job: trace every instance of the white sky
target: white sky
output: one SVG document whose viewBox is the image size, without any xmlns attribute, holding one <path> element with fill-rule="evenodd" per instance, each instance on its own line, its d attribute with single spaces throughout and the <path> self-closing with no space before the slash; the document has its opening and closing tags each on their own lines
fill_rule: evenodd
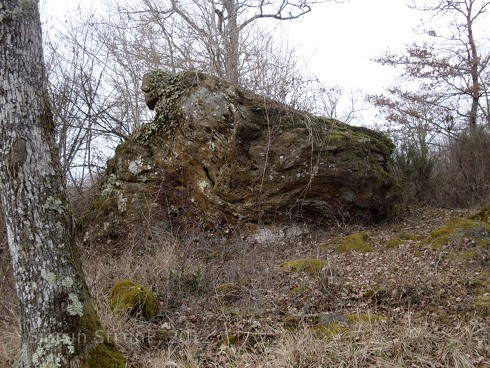
<svg viewBox="0 0 490 368">
<path fill-rule="evenodd" d="M 410 43 L 414 36 L 413 29 L 420 24 L 421 13 L 409 9 L 404 0 L 351 0 L 346 3 L 328 3 L 317 6 L 298 23 L 293 26 L 291 34 L 295 43 L 302 46 L 304 55 L 309 56 L 309 66 L 312 72 L 319 75 L 330 84 L 337 84 L 349 89 L 360 89 L 366 92 L 378 91 L 390 84 L 394 75 L 391 68 L 378 65 L 371 60 L 386 51 L 402 50 L 406 44 Z"/>
<path fill-rule="evenodd" d="M 405 0 L 351 0 L 345 3 L 334 3 L 318 4 L 300 21 L 291 22 L 289 31 L 293 44 L 299 47 L 301 52 L 308 61 L 308 66 L 312 72 L 318 75 L 327 83 L 340 85 L 350 89 L 360 89 L 366 91 L 378 90 L 390 83 L 392 72 L 388 67 L 381 67 L 370 60 L 387 50 L 398 50 L 408 43 L 413 36 L 412 30 L 418 25 L 421 14 L 408 8 Z M 74 9 L 80 4 L 87 5 L 91 1 L 65 0 L 45 0 L 45 7 L 48 19 L 53 16 L 61 20 L 68 9 Z"/>
<path fill-rule="evenodd" d="M 385 88 L 394 83 L 395 72 L 391 68 L 372 63 L 372 59 L 386 51 L 402 50 L 414 37 L 413 29 L 419 25 L 422 14 L 408 8 L 406 0 L 351 0 L 344 3 L 331 2 L 324 4 L 317 4 L 302 20 L 289 22 L 285 29 L 286 35 L 308 62 L 308 71 L 320 77 L 322 81 L 328 85 L 338 85 L 347 90 L 360 90 L 366 93 L 380 93 Z M 48 18 L 62 20 L 68 9 L 75 9 L 80 5 L 87 7 L 92 1 L 66 0 L 44 0 L 44 7 Z"/>
</svg>

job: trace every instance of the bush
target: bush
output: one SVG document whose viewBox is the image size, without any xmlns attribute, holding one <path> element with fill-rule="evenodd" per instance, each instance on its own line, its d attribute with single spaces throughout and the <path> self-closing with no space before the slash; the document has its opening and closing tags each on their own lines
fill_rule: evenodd
<svg viewBox="0 0 490 368">
<path fill-rule="evenodd" d="M 394 175 L 403 188 L 402 199 L 404 204 L 427 204 L 432 200 L 434 189 L 432 178 L 435 164 L 435 160 L 429 149 L 428 145 L 423 138 L 416 139 L 410 136 L 392 137 L 395 143 L 396 147 L 390 162 L 390 167 Z"/>
<path fill-rule="evenodd" d="M 402 198 L 404 204 L 419 204 L 450 208 L 469 208 L 480 206 L 486 202 L 490 188 L 490 129 L 485 127 L 479 127 L 473 131 L 466 130 L 449 138 L 437 140 L 430 146 L 423 135 L 411 134 L 392 137 L 396 145 L 390 164 L 392 172 L 403 188 Z"/>
<path fill-rule="evenodd" d="M 437 190 L 435 194 L 435 202 L 442 206 L 451 207 L 470 207 L 479 206 L 485 203 L 488 196 L 490 185 L 490 130 L 485 127 L 480 127 L 473 131 L 465 131 L 451 139 L 446 141 L 437 152 L 438 159 L 438 163 L 435 169 L 433 180 L 437 185 Z"/>
</svg>

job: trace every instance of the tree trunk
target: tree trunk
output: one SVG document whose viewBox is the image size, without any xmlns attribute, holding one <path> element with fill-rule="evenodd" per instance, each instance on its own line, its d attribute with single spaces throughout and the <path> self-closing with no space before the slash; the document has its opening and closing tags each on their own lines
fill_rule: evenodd
<svg viewBox="0 0 490 368">
<path fill-rule="evenodd" d="M 227 14 L 227 21 L 224 34 L 225 38 L 224 43 L 225 48 L 224 52 L 225 56 L 225 64 L 226 78 L 231 82 L 238 85 L 240 76 L 239 67 L 239 42 L 240 32 L 238 24 L 238 6 L 235 0 L 224 0 L 223 4 Z"/>
<path fill-rule="evenodd" d="M 478 110 L 480 103 L 480 91 L 479 78 L 480 66 L 478 54 L 473 32 L 473 23 L 472 2 L 470 2 L 466 14 L 469 50 L 468 53 L 468 63 L 470 68 L 471 82 L 470 90 L 471 96 L 471 106 L 469 116 L 469 128 L 471 133 L 475 135 L 478 121 Z"/>
<path fill-rule="evenodd" d="M 0 0 L 0 192 L 5 211 L 9 248 L 11 253 L 17 293 L 20 304 L 21 352 L 19 356 L 19 367 L 27 368 L 52 367 L 125 367 L 125 360 L 105 336 L 93 307 L 84 277 L 72 232 L 71 217 L 68 210 L 58 155 L 54 141 L 54 128 L 49 106 L 42 50 L 41 31 L 37 0 Z"/>
</svg>

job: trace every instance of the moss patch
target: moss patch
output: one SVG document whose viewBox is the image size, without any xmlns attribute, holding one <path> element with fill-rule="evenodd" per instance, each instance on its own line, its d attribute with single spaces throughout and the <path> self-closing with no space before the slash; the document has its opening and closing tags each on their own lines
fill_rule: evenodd
<svg viewBox="0 0 490 368">
<path fill-rule="evenodd" d="M 216 285 L 215 291 L 218 298 L 224 301 L 230 301 L 228 302 L 234 301 L 240 298 L 241 292 L 241 286 L 240 284 L 230 283 L 224 283 L 226 284 L 221 284 L 217 286 Z"/>
<path fill-rule="evenodd" d="M 391 238 L 386 244 L 386 248 L 390 248 L 389 249 L 400 247 L 399 246 L 402 242 L 400 238 Z"/>
<path fill-rule="evenodd" d="M 302 321 L 301 317 L 295 316 L 289 314 L 287 315 L 286 315 L 283 321 L 283 325 L 285 329 L 291 332 L 297 331 L 302 322 Z"/>
<path fill-rule="evenodd" d="M 477 251 L 471 250 L 465 250 L 467 251 L 453 252 L 449 252 L 447 255 L 448 259 L 449 259 L 453 261 L 469 261 L 475 259 L 478 255 Z"/>
<path fill-rule="evenodd" d="M 362 297 L 367 299 L 371 299 L 373 303 L 380 304 L 386 302 L 389 298 L 390 297 L 390 293 L 386 290 L 384 289 L 380 289 L 376 287 L 376 288 L 366 290 L 362 295 Z"/>
<path fill-rule="evenodd" d="M 336 335 L 342 334 L 346 333 L 349 329 L 342 323 L 336 323 L 338 322 L 328 325 L 330 326 L 317 325 L 312 328 L 311 327 L 311 331 L 317 338 L 331 339 Z"/>
<path fill-rule="evenodd" d="M 366 253 L 370 252 L 374 250 L 373 246 L 367 243 L 368 239 L 367 233 L 363 232 L 357 232 L 347 236 L 342 240 L 340 245 L 336 249 L 337 252 L 342 253 L 353 251 L 361 252 L 362 253 Z"/>
<path fill-rule="evenodd" d="M 305 273 L 313 277 L 318 276 L 321 272 L 323 268 L 327 266 L 327 262 L 325 260 L 309 258 L 303 259 L 293 260 L 286 262 L 281 266 L 281 270 L 285 272 L 292 273 Z"/>
<path fill-rule="evenodd" d="M 399 239 L 403 241 L 406 240 L 411 241 L 420 240 L 418 235 L 406 233 L 401 233 L 398 237 Z"/>
<path fill-rule="evenodd" d="M 483 222 L 490 223 L 490 198 L 489 196 L 487 206 L 479 212 L 471 216 L 469 217 L 474 220 L 478 220 Z"/>
<path fill-rule="evenodd" d="M 289 290 L 289 294 L 295 296 L 293 295 L 298 295 L 303 293 L 309 290 L 308 289 L 308 288 L 301 286 L 295 286 Z"/>
<path fill-rule="evenodd" d="M 490 293 L 484 293 L 486 294 L 477 297 L 477 302 L 476 300 L 475 306 L 478 312 L 484 316 L 489 316 L 490 314 Z"/>
<path fill-rule="evenodd" d="M 126 368 L 126 360 L 113 344 L 104 341 L 91 350 L 88 355 L 84 365 L 83 364 L 82 368 Z"/>
<path fill-rule="evenodd" d="M 148 319 L 155 317 L 158 309 L 158 305 L 157 302 L 151 293 L 145 288 L 129 280 L 123 280 L 116 283 L 111 293 L 110 299 L 111 307 L 115 312 L 127 314 L 131 316 L 141 317 Z"/>
<path fill-rule="evenodd" d="M 450 239 L 458 236 L 461 237 L 465 237 L 465 236 L 477 239 L 487 239 L 490 235 L 490 224 L 466 218 L 459 218 L 451 221 L 446 225 L 435 230 L 426 238 L 422 240 L 422 244 L 427 244 L 431 245 L 433 249 L 438 249 L 448 244 Z"/>
</svg>

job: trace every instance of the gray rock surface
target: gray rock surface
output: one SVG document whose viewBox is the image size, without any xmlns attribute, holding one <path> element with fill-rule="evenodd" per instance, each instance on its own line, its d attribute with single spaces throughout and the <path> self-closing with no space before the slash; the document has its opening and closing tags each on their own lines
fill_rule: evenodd
<svg viewBox="0 0 490 368">
<path fill-rule="evenodd" d="M 135 221 L 151 213 L 158 220 L 198 221 L 215 223 L 244 221 L 258 223 L 297 221 L 324 223 L 334 220 L 347 220 L 361 223 L 385 219 L 390 213 L 398 198 L 398 186 L 388 171 L 388 160 L 394 145 L 382 134 L 365 128 L 353 127 L 335 120 L 316 116 L 296 110 L 229 84 L 221 79 L 194 72 L 175 74 L 156 71 L 146 75 L 142 87 L 148 107 L 156 112 L 155 120 L 137 130 L 129 140 L 119 146 L 113 159 L 109 162 L 105 180 L 93 209 L 104 215 L 106 230 L 113 233 L 124 232 L 126 222 Z"/>
</svg>

